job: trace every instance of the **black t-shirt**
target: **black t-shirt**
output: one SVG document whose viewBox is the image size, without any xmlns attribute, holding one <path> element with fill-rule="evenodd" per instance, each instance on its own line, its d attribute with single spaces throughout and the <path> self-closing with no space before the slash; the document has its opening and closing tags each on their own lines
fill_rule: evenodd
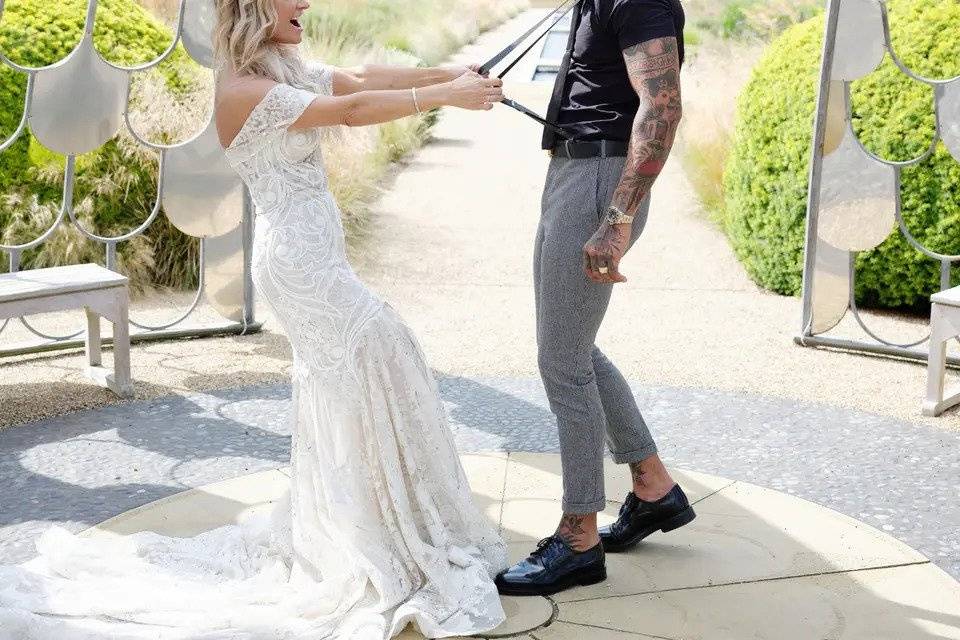
<svg viewBox="0 0 960 640">
<path fill-rule="evenodd" d="M 582 0 L 577 10 L 582 11 L 558 119 L 559 124 L 573 133 L 576 140 L 597 140 L 602 139 L 628 141 L 639 105 L 639 99 L 629 80 L 623 55 L 625 49 L 648 40 L 672 36 L 677 37 L 679 57 L 682 64 L 684 55 L 683 32 L 685 17 L 679 0 Z"/>
</svg>

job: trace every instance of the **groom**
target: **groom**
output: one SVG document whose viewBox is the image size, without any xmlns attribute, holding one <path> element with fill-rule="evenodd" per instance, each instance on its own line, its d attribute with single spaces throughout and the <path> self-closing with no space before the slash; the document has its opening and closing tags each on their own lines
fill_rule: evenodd
<svg viewBox="0 0 960 640">
<path fill-rule="evenodd" d="M 684 13 L 678 0 L 582 0 L 574 7 L 569 43 L 546 116 L 572 134 L 566 142 L 546 128 L 542 145 L 551 155 L 542 202 L 542 213 L 534 251 L 534 270 L 539 368 L 559 430 L 563 476 L 563 516 L 554 534 L 542 541 L 529 557 L 497 576 L 498 589 L 505 595 L 544 595 L 606 579 L 605 552 L 624 552 L 655 531 L 671 531 L 696 517 L 682 489 L 674 483 L 657 454 L 657 448 L 623 376 L 594 343 L 615 283 L 627 281 L 619 271 L 620 260 L 642 231 L 648 213 L 650 188 L 667 160 L 681 115 L 679 73 L 683 57 Z M 597 512 L 605 509 L 603 462 L 605 437 L 615 462 L 629 465 L 634 485 L 615 523 L 598 531 Z"/>
</svg>

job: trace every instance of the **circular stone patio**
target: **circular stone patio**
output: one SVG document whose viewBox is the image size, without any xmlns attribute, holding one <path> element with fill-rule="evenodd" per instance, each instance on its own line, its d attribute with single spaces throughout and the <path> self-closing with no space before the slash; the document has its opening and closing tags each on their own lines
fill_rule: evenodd
<svg viewBox="0 0 960 640">
<path fill-rule="evenodd" d="M 810 638 L 891 640 L 960 639 L 960 584 L 912 548 L 876 529 L 808 501 L 754 485 L 690 471 L 673 470 L 695 505 L 699 517 L 692 524 L 668 534 L 655 534 L 628 554 L 608 554 L 608 581 L 548 598 L 504 598 L 509 621 L 486 637 L 518 637 L 530 640 L 626 640 L 633 638 L 740 640 L 745 638 L 786 640 Z M 477 501 L 499 526 L 514 559 L 521 559 L 557 520 L 560 512 L 560 462 L 557 454 L 527 453 L 489 453 L 461 456 Z M 290 480 L 286 468 L 247 475 L 179 493 L 122 514 L 85 531 L 83 535 L 112 535 L 151 530 L 170 535 L 190 535 L 243 518 L 253 510 L 269 508 Z M 629 479 L 609 460 L 606 475 L 608 507 L 601 517 L 602 524 L 614 520 L 621 499 L 629 490 Z M 421 637 L 409 629 L 400 637 L 410 640 Z"/>
</svg>

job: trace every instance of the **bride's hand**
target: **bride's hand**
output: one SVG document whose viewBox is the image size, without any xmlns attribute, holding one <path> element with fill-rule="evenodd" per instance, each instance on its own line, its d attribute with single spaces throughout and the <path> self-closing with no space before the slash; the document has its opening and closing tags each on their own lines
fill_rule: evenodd
<svg viewBox="0 0 960 640">
<path fill-rule="evenodd" d="M 488 110 L 492 108 L 493 104 L 503 99 L 502 80 L 498 78 L 485 78 L 475 72 L 471 71 L 463 74 L 450 83 L 450 98 L 448 104 L 465 109 L 478 110 Z"/>
<path fill-rule="evenodd" d="M 478 63 L 467 65 L 445 65 L 440 67 L 447 75 L 446 81 L 452 81 L 464 74 L 470 72 L 479 73 L 481 66 L 482 65 Z M 483 75 L 488 76 L 489 73 Z"/>
</svg>

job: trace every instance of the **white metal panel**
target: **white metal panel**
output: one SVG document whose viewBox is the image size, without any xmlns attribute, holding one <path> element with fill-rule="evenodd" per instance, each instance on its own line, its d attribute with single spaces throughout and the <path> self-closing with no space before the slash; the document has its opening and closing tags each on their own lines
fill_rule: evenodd
<svg viewBox="0 0 960 640">
<path fill-rule="evenodd" d="M 47 69 L 37 72 L 29 116 L 30 130 L 42 145 L 57 153 L 78 155 L 95 150 L 116 135 L 122 123 L 129 75 L 106 64 L 93 47 L 91 36 L 86 36 L 69 56 L 59 63 Z"/>
<path fill-rule="evenodd" d="M 171 223 L 186 234 L 196 237 L 212 237 L 222 235 L 236 228 L 242 217 L 242 181 L 227 161 L 218 139 L 212 114 L 202 133 L 189 142 L 166 152 L 163 181 L 163 208 Z"/>
<path fill-rule="evenodd" d="M 877 0 L 843 0 L 840 7 L 837 27 L 836 46 L 831 79 L 852 81 L 864 77 L 876 69 L 882 61 L 886 50 L 881 9 Z"/>
<path fill-rule="evenodd" d="M 820 209 L 817 228 L 819 238 L 836 248 L 849 251 L 862 251 L 872 249 L 884 241 L 894 229 L 896 222 L 896 172 L 894 168 L 873 159 L 866 154 L 856 141 L 852 132 L 848 129 L 839 147 L 823 160 L 823 175 L 821 185 Z"/>
<path fill-rule="evenodd" d="M 231 321 L 240 322 L 243 318 L 244 288 L 244 274 L 243 227 L 238 225 L 233 231 L 223 235 L 205 239 L 205 266 L 206 280 L 205 295 L 210 304 L 222 315 Z"/>
</svg>

